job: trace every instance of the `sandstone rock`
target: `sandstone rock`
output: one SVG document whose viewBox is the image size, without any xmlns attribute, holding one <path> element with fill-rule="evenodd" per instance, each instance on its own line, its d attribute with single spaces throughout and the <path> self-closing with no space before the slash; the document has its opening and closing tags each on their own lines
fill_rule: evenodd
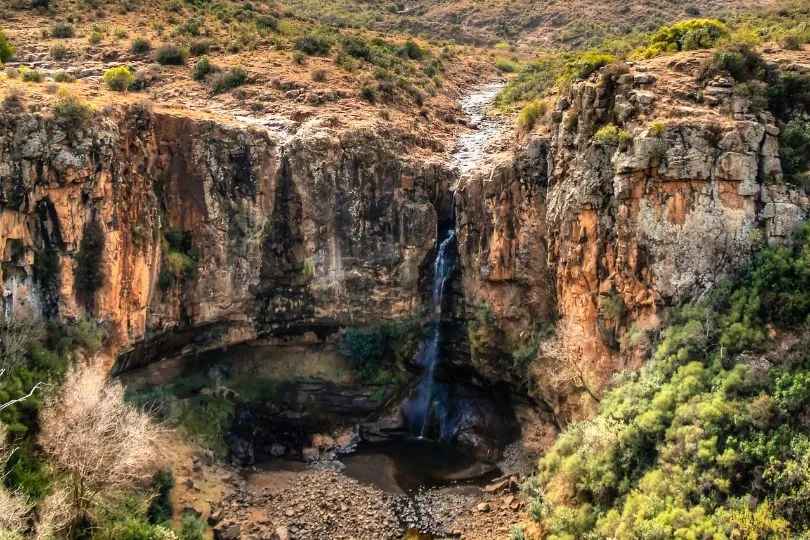
<svg viewBox="0 0 810 540">
<path fill-rule="evenodd" d="M 318 449 L 313 447 L 309 447 L 302 450 L 302 459 L 306 462 L 314 462 L 320 460 L 320 453 Z"/>
</svg>

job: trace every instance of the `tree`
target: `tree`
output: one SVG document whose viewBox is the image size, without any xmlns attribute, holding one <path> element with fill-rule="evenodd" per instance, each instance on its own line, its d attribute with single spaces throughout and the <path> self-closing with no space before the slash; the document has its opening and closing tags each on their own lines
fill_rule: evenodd
<svg viewBox="0 0 810 540">
<path fill-rule="evenodd" d="M 158 460 L 161 429 L 151 421 L 149 415 L 124 402 L 124 390 L 119 382 L 107 380 L 100 366 L 93 364 L 73 366 L 67 373 L 60 392 L 48 399 L 40 415 L 40 444 L 58 469 L 64 471 L 69 495 L 67 500 L 70 512 L 67 528 L 92 518 L 92 510 L 102 496 L 132 488 L 150 478 L 153 466 Z"/>
<path fill-rule="evenodd" d="M 543 356 L 556 361 L 551 383 L 558 388 L 572 387 L 584 389 L 597 403 L 599 399 L 588 383 L 588 374 L 584 368 L 585 358 L 583 353 L 586 337 L 582 326 L 569 318 L 564 318 L 558 323 L 554 337 L 542 343 L 541 352 Z"/>
</svg>

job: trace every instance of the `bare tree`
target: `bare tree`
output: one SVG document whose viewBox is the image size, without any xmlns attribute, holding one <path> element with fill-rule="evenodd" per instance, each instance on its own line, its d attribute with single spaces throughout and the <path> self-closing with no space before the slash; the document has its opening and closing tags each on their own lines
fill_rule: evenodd
<svg viewBox="0 0 810 540">
<path fill-rule="evenodd" d="M 107 381 L 100 366 L 91 364 L 75 366 L 69 369 L 60 392 L 48 399 L 41 412 L 39 442 L 56 466 L 66 473 L 71 513 L 70 525 L 89 517 L 92 509 L 102 496 L 133 488 L 148 478 L 158 457 L 161 429 L 153 423 L 148 415 L 123 401 L 124 389 L 117 381 Z"/>
<path fill-rule="evenodd" d="M 542 355 L 557 362 L 553 369 L 552 384 L 560 387 L 571 386 L 584 389 L 596 402 L 600 400 L 590 387 L 588 380 L 590 374 L 582 367 L 585 362 L 583 351 L 586 340 L 584 329 L 581 325 L 569 318 L 563 318 L 558 324 L 553 338 L 542 343 L 541 348 Z"/>
</svg>

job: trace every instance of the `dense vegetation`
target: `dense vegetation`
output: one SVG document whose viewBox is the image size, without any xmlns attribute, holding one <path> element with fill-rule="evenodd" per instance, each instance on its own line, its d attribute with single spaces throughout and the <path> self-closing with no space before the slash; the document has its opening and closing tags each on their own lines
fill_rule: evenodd
<svg viewBox="0 0 810 540">
<path fill-rule="evenodd" d="M 717 288 L 707 299 L 670 310 L 651 362 L 637 373 L 623 376 L 599 403 L 599 414 L 591 420 L 570 426 L 541 461 L 539 473 L 524 488 L 532 500 L 531 514 L 551 538 L 783 538 L 806 535 L 810 529 L 810 361 L 810 270 L 810 224 L 805 223 L 797 230 L 793 247 L 763 247 L 736 279 Z"/>
</svg>

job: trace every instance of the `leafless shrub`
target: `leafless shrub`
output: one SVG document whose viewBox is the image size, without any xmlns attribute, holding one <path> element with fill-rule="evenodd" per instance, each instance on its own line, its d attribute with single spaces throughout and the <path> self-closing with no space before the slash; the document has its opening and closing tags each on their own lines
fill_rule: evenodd
<svg viewBox="0 0 810 540">
<path fill-rule="evenodd" d="M 599 401 L 589 382 L 590 377 L 589 373 L 585 367 L 584 348 L 586 337 L 584 329 L 581 325 L 569 318 L 565 318 L 558 323 L 555 336 L 541 344 L 541 352 L 543 356 L 555 362 L 551 375 L 551 385 L 560 389 L 570 387 L 584 389 L 594 400 Z"/>
<path fill-rule="evenodd" d="M 32 506 L 23 495 L 9 491 L 0 484 L 0 539 L 24 531 L 27 525 L 27 516 Z M 0 470 L 4 469 L 7 461 L 10 456 L 10 451 L 6 444 L 6 430 L 4 425 L 0 422 Z"/>
<path fill-rule="evenodd" d="M 70 368 L 60 392 L 46 401 L 41 413 L 39 442 L 52 461 L 65 475 L 69 495 L 68 500 L 69 514 L 68 525 L 90 517 L 93 507 L 106 495 L 134 488 L 147 480 L 158 457 L 158 441 L 161 429 L 153 423 L 148 415 L 124 402 L 124 388 L 116 381 L 107 381 L 100 366 L 89 364 Z"/>
</svg>

